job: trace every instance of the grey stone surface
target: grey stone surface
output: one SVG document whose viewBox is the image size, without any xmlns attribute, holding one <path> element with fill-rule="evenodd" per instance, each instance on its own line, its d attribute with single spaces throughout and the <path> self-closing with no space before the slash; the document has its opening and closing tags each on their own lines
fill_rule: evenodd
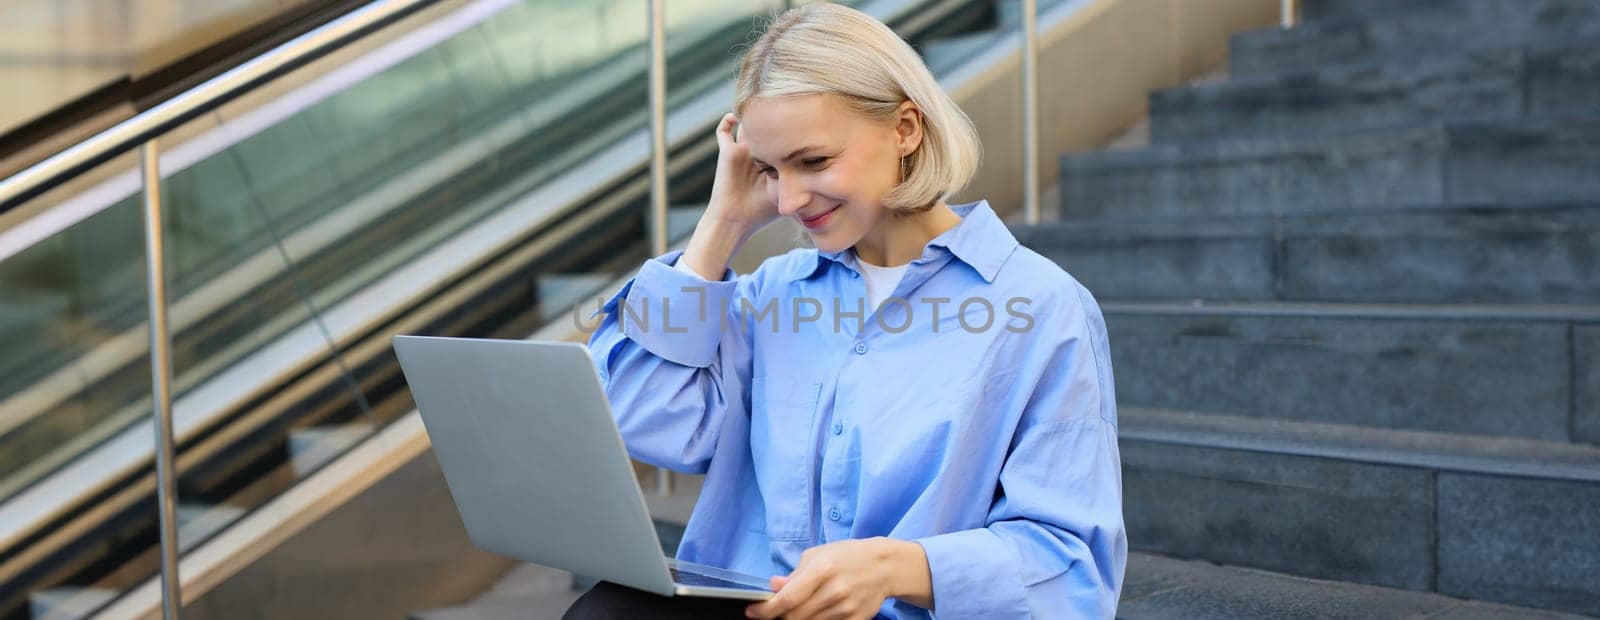
<svg viewBox="0 0 1600 620">
<path fill-rule="evenodd" d="M 1522 116 L 1526 106 L 1524 84 L 1528 69 L 1521 48 L 1477 51 L 1411 63 L 1370 63 L 1336 66 L 1299 72 L 1234 78 L 1227 81 L 1171 88 L 1152 93 L 1149 101 L 1152 138 L 1156 143 L 1260 135 L 1315 135 L 1355 131 L 1444 119 L 1513 119 Z M 1542 67 L 1550 76 L 1539 84 L 1559 89 L 1575 80 L 1560 71 L 1579 67 L 1549 62 Z"/>
<path fill-rule="evenodd" d="M 1437 303 L 1600 304 L 1600 204 L 1541 208 L 1460 208 L 1327 214 L 1084 220 L 1013 229 L 1020 241 L 1063 266 L 1102 299 L 1128 300 L 1181 299 Z"/>
<path fill-rule="evenodd" d="M 1506 437 L 1494 437 L 1427 431 L 1413 431 L 1352 425 L 1151 409 L 1124 405 L 1119 407 L 1119 439 L 1254 452 L 1282 454 L 1443 471 L 1450 471 L 1544 480 L 1568 480 L 1600 485 L 1600 446 Z"/>
<path fill-rule="evenodd" d="M 1181 588 L 1204 582 L 1222 579 L 1227 575 L 1245 569 L 1225 567 L 1201 560 L 1185 560 L 1134 551 L 1129 553 L 1119 600 L 1124 609 L 1129 602 L 1167 591 Z"/>
<path fill-rule="evenodd" d="M 1499 618 L 1517 620 L 1574 618 L 1578 616 L 1532 609 L 1460 600 L 1436 594 L 1306 578 L 1258 570 L 1226 566 L 1136 552 L 1130 554 L 1118 617 L 1130 619 L 1343 618 Z"/>
<path fill-rule="evenodd" d="M 1544 304 L 1600 304 L 1600 205 L 1538 209 L 1481 208 L 1281 218 L 1279 278 L 1281 298 L 1291 300 Z"/>
<path fill-rule="evenodd" d="M 1339 18 L 1387 18 L 1410 12 L 1433 11 L 1444 8 L 1451 2 L 1459 2 L 1459 0 L 1408 0 L 1398 3 L 1391 0 L 1302 0 L 1298 3 L 1301 19 L 1312 21 Z M 1480 2 L 1493 2 L 1498 0 L 1469 0 Z"/>
<path fill-rule="evenodd" d="M 1205 620 L 1308 618 L 1331 619 L 1420 618 L 1447 611 L 1459 605 L 1450 599 L 1414 592 L 1377 587 L 1296 578 L 1265 573 L 1243 573 L 1232 577 L 1124 602 L 1119 608 L 1118 617 L 1129 619 L 1178 619 Z"/>
<path fill-rule="evenodd" d="M 1356 13 L 1321 13 L 1307 9 L 1303 14 L 1308 20 L 1293 29 L 1269 29 L 1233 35 L 1230 44 L 1230 71 L 1235 76 L 1317 68 L 1339 64 L 1369 62 L 1387 59 L 1402 63 L 1456 55 L 1466 50 L 1518 47 L 1532 42 L 1586 38 L 1600 34 L 1600 7 L 1590 0 L 1428 0 L 1403 3 L 1386 0 L 1372 0 L 1373 5 L 1388 10 L 1399 7 L 1405 10 L 1378 17 Z"/>
<path fill-rule="evenodd" d="M 1573 433 L 1576 441 L 1600 444 L 1600 326 L 1580 326 L 1575 327 L 1573 333 L 1574 360 Z"/>
<path fill-rule="evenodd" d="M 1204 218 L 1173 221 L 1113 220 L 1013 228 L 1020 242 L 1056 262 L 1102 299 L 1270 299 L 1274 297 L 1274 222 L 1269 218 Z"/>
<path fill-rule="evenodd" d="M 1432 537 L 1432 502 L 1428 474 L 1423 470 L 1304 457 L 1124 440 L 1122 444 L 1124 479 L 1124 512 L 1131 546 L 1145 551 L 1290 572 L 1301 575 L 1413 589 L 1428 589 L 1433 572 L 1430 548 Z"/>
<path fill-rule="evenodd" d="M 1441 620 L 1579 620 L 1592 617 L 1567 613 L 1507 605 L 1469 601 L 1449 610 L 1446 614 L 1435 617 Z"/>
<path fill-rule="evenodd" d="M 1138 217 L 1158 215 L 1207 215 L 1272 212 L 1277 210 L 1406 204 L 1438 204 L 1444 200 L 1445 134 L 1437 128 L 1423 127 L 1380 135 L 1360 135 L 1314 141 L 1265 138 L 1155 145 L 1139 150 L 1095 152 L 1064 156 L 1061 161 L 1061 215 L 1064 220 L 1094 217 Z"/>
<path fill-rule="evenodd" d="M 1592 483 L 1532 480 L 1506 477 L 1445 473 L 1438 474 L 1438 590 L 1443 593 L 1581 613 L 1600 615 L 1600 486 Z"/>
<path fill-rule="evenodd" d="M 1600 47 L 1591 40 L 1578 43 L 1554 43 L 1534 46 L 1527 54 L 1528 106 L 1531 114 L 1548 115 L 1600 109 L 1600 89 L 1595 86 L 1600 82 Z"/>
<path fill-rule="evenodd" d="M 1569 439 L 1568 388 L 1570 379 L 1567 325 L 1557 322 L 1422 319 L 1380 316 L 1307 316 L 1231 313 L 1179 307 L 1171 313 L 1149 313 L 1104 306 L 1117 373 L 1118 404 L 1311 421 L 1565 441 Z"/>
<path fill-rule="evenodd" d="M 1314 139 L 1264 137 L 1157 145 L 1136 151 L 1102 151 L 1062 157 L 1062 219 L 1277 212 L 1281 211 L 1390 208 L 1396 205 L 1450 206 L 1538 204 L 1600 200 L 1600 175 L 1591 173 L 1600 166 L 1600 117 L 1499 123 L 1448 123 Z"/>
<path fill-rule="evenodd" d="M 1445 203 L 1457 205 L 1488 204 L 1510 205 L 1532 202 L 1587 201 L 1600 196 L 1600 149 L 1600 117 L 1560 119 L 1528 119 L 1507 123 L 1467 123 L 1450 125 L 1447 131 L 1449 144 L 1446 168 Z"/>
</svg>

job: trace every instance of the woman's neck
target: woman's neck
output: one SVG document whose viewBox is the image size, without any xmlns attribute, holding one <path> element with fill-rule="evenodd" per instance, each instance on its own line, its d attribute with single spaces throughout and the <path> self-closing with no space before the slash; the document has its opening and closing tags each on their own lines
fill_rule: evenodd
<svg viewBox="0 0 1600 620">
<path fill-rule="evenodd" d="M 921 256 L 924 249 L 929 241 L 960 223 L 962 218 L 941 199 L 933 208 L 920 213 L 902 216 L 886 213 L 877 226 L 854 245 L 854 250 L 858 259 L 873 265 L 889 267 L 903 265 Z"/>
</svg>

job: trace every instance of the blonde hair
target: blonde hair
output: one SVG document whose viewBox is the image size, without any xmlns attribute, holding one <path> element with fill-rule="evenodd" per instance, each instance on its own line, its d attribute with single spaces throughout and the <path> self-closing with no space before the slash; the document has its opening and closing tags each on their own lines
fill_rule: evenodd
<svg viewBox="0 0 1600 620">
<path fill-rule="evenodd" d="M 980 155 L 979 141 L 970 119 L 939 85 L 918 54 L 886 25 L 857 9 L 826 3 L 800 6 L 777 15 L 743 57 L 737 80 L 734 113 L 740 116 L 746 104 L 756 97 L 788 97 L 827 93 L 842 97 L 850 107 L 878 121 L 892 121 L 901 103 L 909 100 L 921 114 L 923 133 L 920 146 L 902 160 L 903 181 L 885 197 L 885 206 L 893 213 L 914 213 L 929 210 L 935 203 L 965 186 L 974 177 Z"/>
</svg>

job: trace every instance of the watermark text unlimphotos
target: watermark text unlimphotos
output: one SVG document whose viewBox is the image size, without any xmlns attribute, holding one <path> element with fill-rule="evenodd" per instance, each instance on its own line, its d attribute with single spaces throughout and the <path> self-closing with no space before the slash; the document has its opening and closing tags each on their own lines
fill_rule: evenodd
<svg viewBox="0 0 1600 620">
<path fill-rule="evenodd" d="M 712 306 L 718 307 L 718 329 L 768 329 L 772 334 L 785 330 L 795 334 L 814 323 L 813 329 L 832 328 L 834 333 L 841 333 L 848 320 L 854 320 L 856 333 L 865 327 L 867 319 L 865 299 L 834 297 L 828 300 L 805 296 L 770 298 L 760 305 L 746 297 L 710 299 L 704 286 L 684 286 L 681 292 L 694 295 L 693 308 L 673 307 L 674 297 L 617 299 L 618 320 L 625 332 L 658 330 L 664 333 L 688 333 L 691 320 L 698 324 L 706 323 Z M 923 324 L 936 333 L 942 329 L 949 330 L 948 319 L 952 311 L 960 329 L 974 334 L 1000 328 L 1016 333 L 1026 333 L 1035 326 L 1034 316 L 1027 310 L 1033 301 L 1026 297 L 1011 297 L 998 304 L 988 298 L 975 296 L 958 300 L 947 297 L 920 297 L 915 301 L 902 297 L 888 297 L 871 317 L 879 328 L 890 333 L 901 333 L 918 324 L 918 317 L 925 313 L 929 320 Z M 603 318 L 584 319 L 586 308 L 581 304 L 573 309 L 572 322 L 583 333 L 591 333 L 599 328 Z M 593 311 L 603 310 L 602 300 L 596 297 Z"/>
</svg>

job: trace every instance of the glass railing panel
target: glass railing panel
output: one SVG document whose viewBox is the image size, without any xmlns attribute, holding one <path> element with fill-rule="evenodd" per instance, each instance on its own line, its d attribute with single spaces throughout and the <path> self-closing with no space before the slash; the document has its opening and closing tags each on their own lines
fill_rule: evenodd
<svg viewBox="0 0 1600 620">
<path fill-rule="evenodd" d="M 145 324 L 145 278 L 141 204 L 134 200 L 124 200 L 5 258 L 0 261 L 0 351 L 0 499 L 9 498 L 83 448 L 101 441 L 108 433 L 96 430 L 108 423 L 125 424 L 131 417 L 120 405 L 149 397 L 150 381 L 148 371 L 141 381 L 107 381 L 99 370 L 120 358 L 148 356 L 148 339 L 128 336 L 128 329 Z M 131 176 L 114 174 L 135 164 L 136 158 L 130 155 L 113 160 L 84 175 L 85 182 L 72 183 L 47 193 L 18 208 L 29 212 L 44 206 L 76 211 L 80 208 L 79 193 L 94 185 L 132 181 Z"/>
</svg>

